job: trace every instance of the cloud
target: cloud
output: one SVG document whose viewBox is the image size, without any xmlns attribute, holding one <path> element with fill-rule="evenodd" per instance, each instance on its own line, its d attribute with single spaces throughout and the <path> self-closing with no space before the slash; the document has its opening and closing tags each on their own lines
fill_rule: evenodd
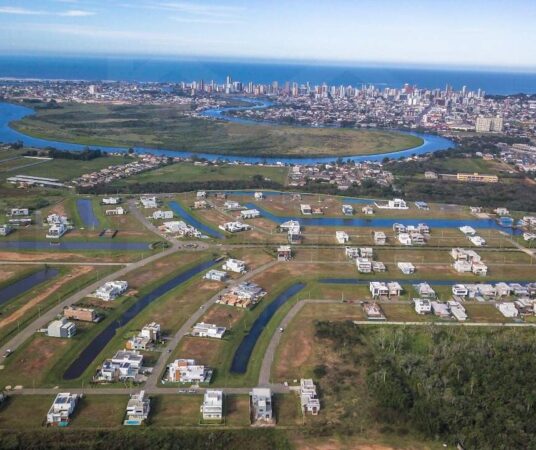
<svg viewBox="0 0 536 450">
<path fill-rule="evenodd" d="M 46 15 L 47 13 L 43 11 L 34 10 L 26 9 L 27 8 L 13 7 L 6 6 L 4 7 L 0 7 L 0 14 L 4 14 L 25 15 Z"/>
<path fill-rule="evenodd" d="M 242 13 L 243 8 L 234 6 L 220 5 L 207 5 L 184 2 L 161 2 L 154 5 L 163 9 L 173 10 L 175 11 L 197 16 L 218 17 L 227 17 Z"/>
<path fill-rule="evenodd" d="M 4 6 L 6 7 L 0 7 L 0 14 L 23 15 L 48 16 L 71 17 L 85 17 L 95 15 L 95 13 L 90 11 L 78 10 L 71 10 L 56 12 L 47 11 L 16 7 Z"/>
<path fill-rule="evenodd" d="M 68 17 L 84 17 L 96 15 L 95 14 L 94 12 L 79 10 L 70 10 L 68 11 L 62 12 L 58 14 L 59 16 Z"/>
<path fill-rule="evenodd" d="M 222 18 L 200 17 L 197 18 L 193 17 L 169 17 L 172 21 L 180 23 L 201 24 L 236 24 L 243 23 L 242 19 L 236 18 L 237 19 L 231 18 Z"/>
</svg>

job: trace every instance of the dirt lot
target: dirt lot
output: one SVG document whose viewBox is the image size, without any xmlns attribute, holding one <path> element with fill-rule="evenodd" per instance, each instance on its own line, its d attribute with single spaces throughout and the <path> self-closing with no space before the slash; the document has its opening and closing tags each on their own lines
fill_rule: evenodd
<svg viewBox="0 0 536 450">
<path fill-rule="evenodd" d="M 187 337 L 182 342 L 178 351 L 177 356 L 180 358 L 192 358 L 198 363 L 212 367 L 216 366 L 218 357 L 224 344 L 222 340 L 205 338 Z"/>
<path fill-rule="evenodd" d="M 223 305 L 213 305 L 207 312 L 203 317 L 202 321 L 206 323 L 215 324 L 219 326 L 225 326 L 226 328 L 230 328 L 244 315 L 244 311 L 239 309 Z"/>
<path fill-rule="evenodd" d="M 66 284 L 73 282 L 73 280 L 94 270 L 94 267 L 88 266 L 74 266 L 68 275 L 61 278 L 52 283 L 37 295 L 33 297 L 21 307 L 8 316 L 4 318 L 0 321 L 0 328 L 4 327 L 19 319 L 29 310 L 44 300 Z"/>
</svg>

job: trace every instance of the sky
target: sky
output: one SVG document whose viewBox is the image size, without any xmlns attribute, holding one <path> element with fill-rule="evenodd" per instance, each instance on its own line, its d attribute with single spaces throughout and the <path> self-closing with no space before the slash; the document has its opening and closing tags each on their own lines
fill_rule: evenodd
<svg viewBox="0 0 536 450">
<path fill-rule="evenodd" d="M 515 68 L 536 68 L 536 1 L 532 0 L 403 0 L 307 0 L 230 0 L 208 1 L 146 0 L 0 0 L 0 54 L 42 54 L 174 56 L 331 62 L 373 63 Z"/>
</svg>

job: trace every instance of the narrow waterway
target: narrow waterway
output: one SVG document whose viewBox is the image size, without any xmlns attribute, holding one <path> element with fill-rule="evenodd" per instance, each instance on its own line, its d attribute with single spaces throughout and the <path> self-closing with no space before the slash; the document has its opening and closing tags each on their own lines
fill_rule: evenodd
<svg viewBox="0 0 536 450">
<path fill-rule="evenodd" d="M 71 380 L 80 377 L 115 335 L 116 330 L 124 326 L 135 317 L 147 306 L 151 303 L 171 290 L 186 282 L 198 274 L 208 269 L 217 263 L 214 259 L 199 264 L 183 272 L 177 276 L 159 286 L 138 300 L 131 306 L 118 318 L 106 326 L 106 328 L 100 332 L 68 367 L 63 376 L 64 380 Z"/>
<path fill-rule="evenodd" d="M 0 306 L 19 296 L 42 283 L 56 277 L 59 273 L 58 269 L 48 267 L 43 269 L 6 286 L 2 289 L 0 289 Z"/>
<path fill-rule="evenodd" d="M 296 283 L 277 296 L 262 312 L 253 324 L 249 332 L 244 338 L 236 350 L 231 365 L 231 372 L 242 374 L 246 372 L 251 355 L 256 344 L 264 329 L 278 309 L 291 298 L 300 292 L 306 285 L 302 283 Z"/>
</svg>

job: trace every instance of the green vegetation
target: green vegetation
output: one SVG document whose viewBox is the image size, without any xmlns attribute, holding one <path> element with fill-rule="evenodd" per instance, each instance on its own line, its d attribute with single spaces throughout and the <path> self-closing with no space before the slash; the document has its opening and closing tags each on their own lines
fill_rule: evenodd
<svg viewBox="0 0 536 450">
<path fill-rule="evenodd" d="M 320 379 L 324 399 L 334 407 L 343 409 L 335 422 L 328 422 L 325 417 L 311 429 L 311 433 L 343 431 L 347 434 L 360 433 L 367 423 L 383 423 L 383 429 L 403 435 L 410 433 L 421 434 L 429 438 L 440 438 L 451 444 L 461 443 L 465 448 L 492 449 L 533 448 L 535 444 L 535 411 L 533 404 L 536 393 L 531 377 L 536 367 L 533 355 L 536 348 L 534 330 L 502 329 L 473 330 L 464 328 L 428 327 L 413 328 L 395 327 L 358 327 L 349 322 L 316 322 L 316 336 L 329 341 L 341 362 L 316 371 Z M 359 410 L 355 409 L 354 401 L 359 402 Z"/>
<path fill-rule="evenodd" d="M 245 166 L 241 165 L 215 165 L 208 163 L 205 165 L 198 165 L 191 163 L 182 162 L 165 166 L 161 168 L 146 172 L 112 183 L 112 186 L 120 186 L 134 184 L 138 183 L 142 184 L 156 182 L 166 183 L 167 182 L 202 182 L 244 180 L 248 180 L 257 175 L 271 180 L 282 185 L 286 184 L 286 178 L 289 168 L 279 167 Z"/>
<path fill-rule="evenodd" d="M 351 155 L 384 153 L 416 147 L 422 144 L 422 139 L 411 135 L 379 130 L 319 129 L 282 126 L 270 127 L 223 122 L 188 116 L 183 107 L 173 106 L 138 105 L 67 104 L 58 109 L 38 109 L 37 113 L 12 124 L 19 132 L 43 138 L 90 145 L 117 146 L 140 146 L 200 152 L 255 156 L 281 156 L 286 155 L 298 157 L 318 155 L 346 156 Z"/>
</svg>

